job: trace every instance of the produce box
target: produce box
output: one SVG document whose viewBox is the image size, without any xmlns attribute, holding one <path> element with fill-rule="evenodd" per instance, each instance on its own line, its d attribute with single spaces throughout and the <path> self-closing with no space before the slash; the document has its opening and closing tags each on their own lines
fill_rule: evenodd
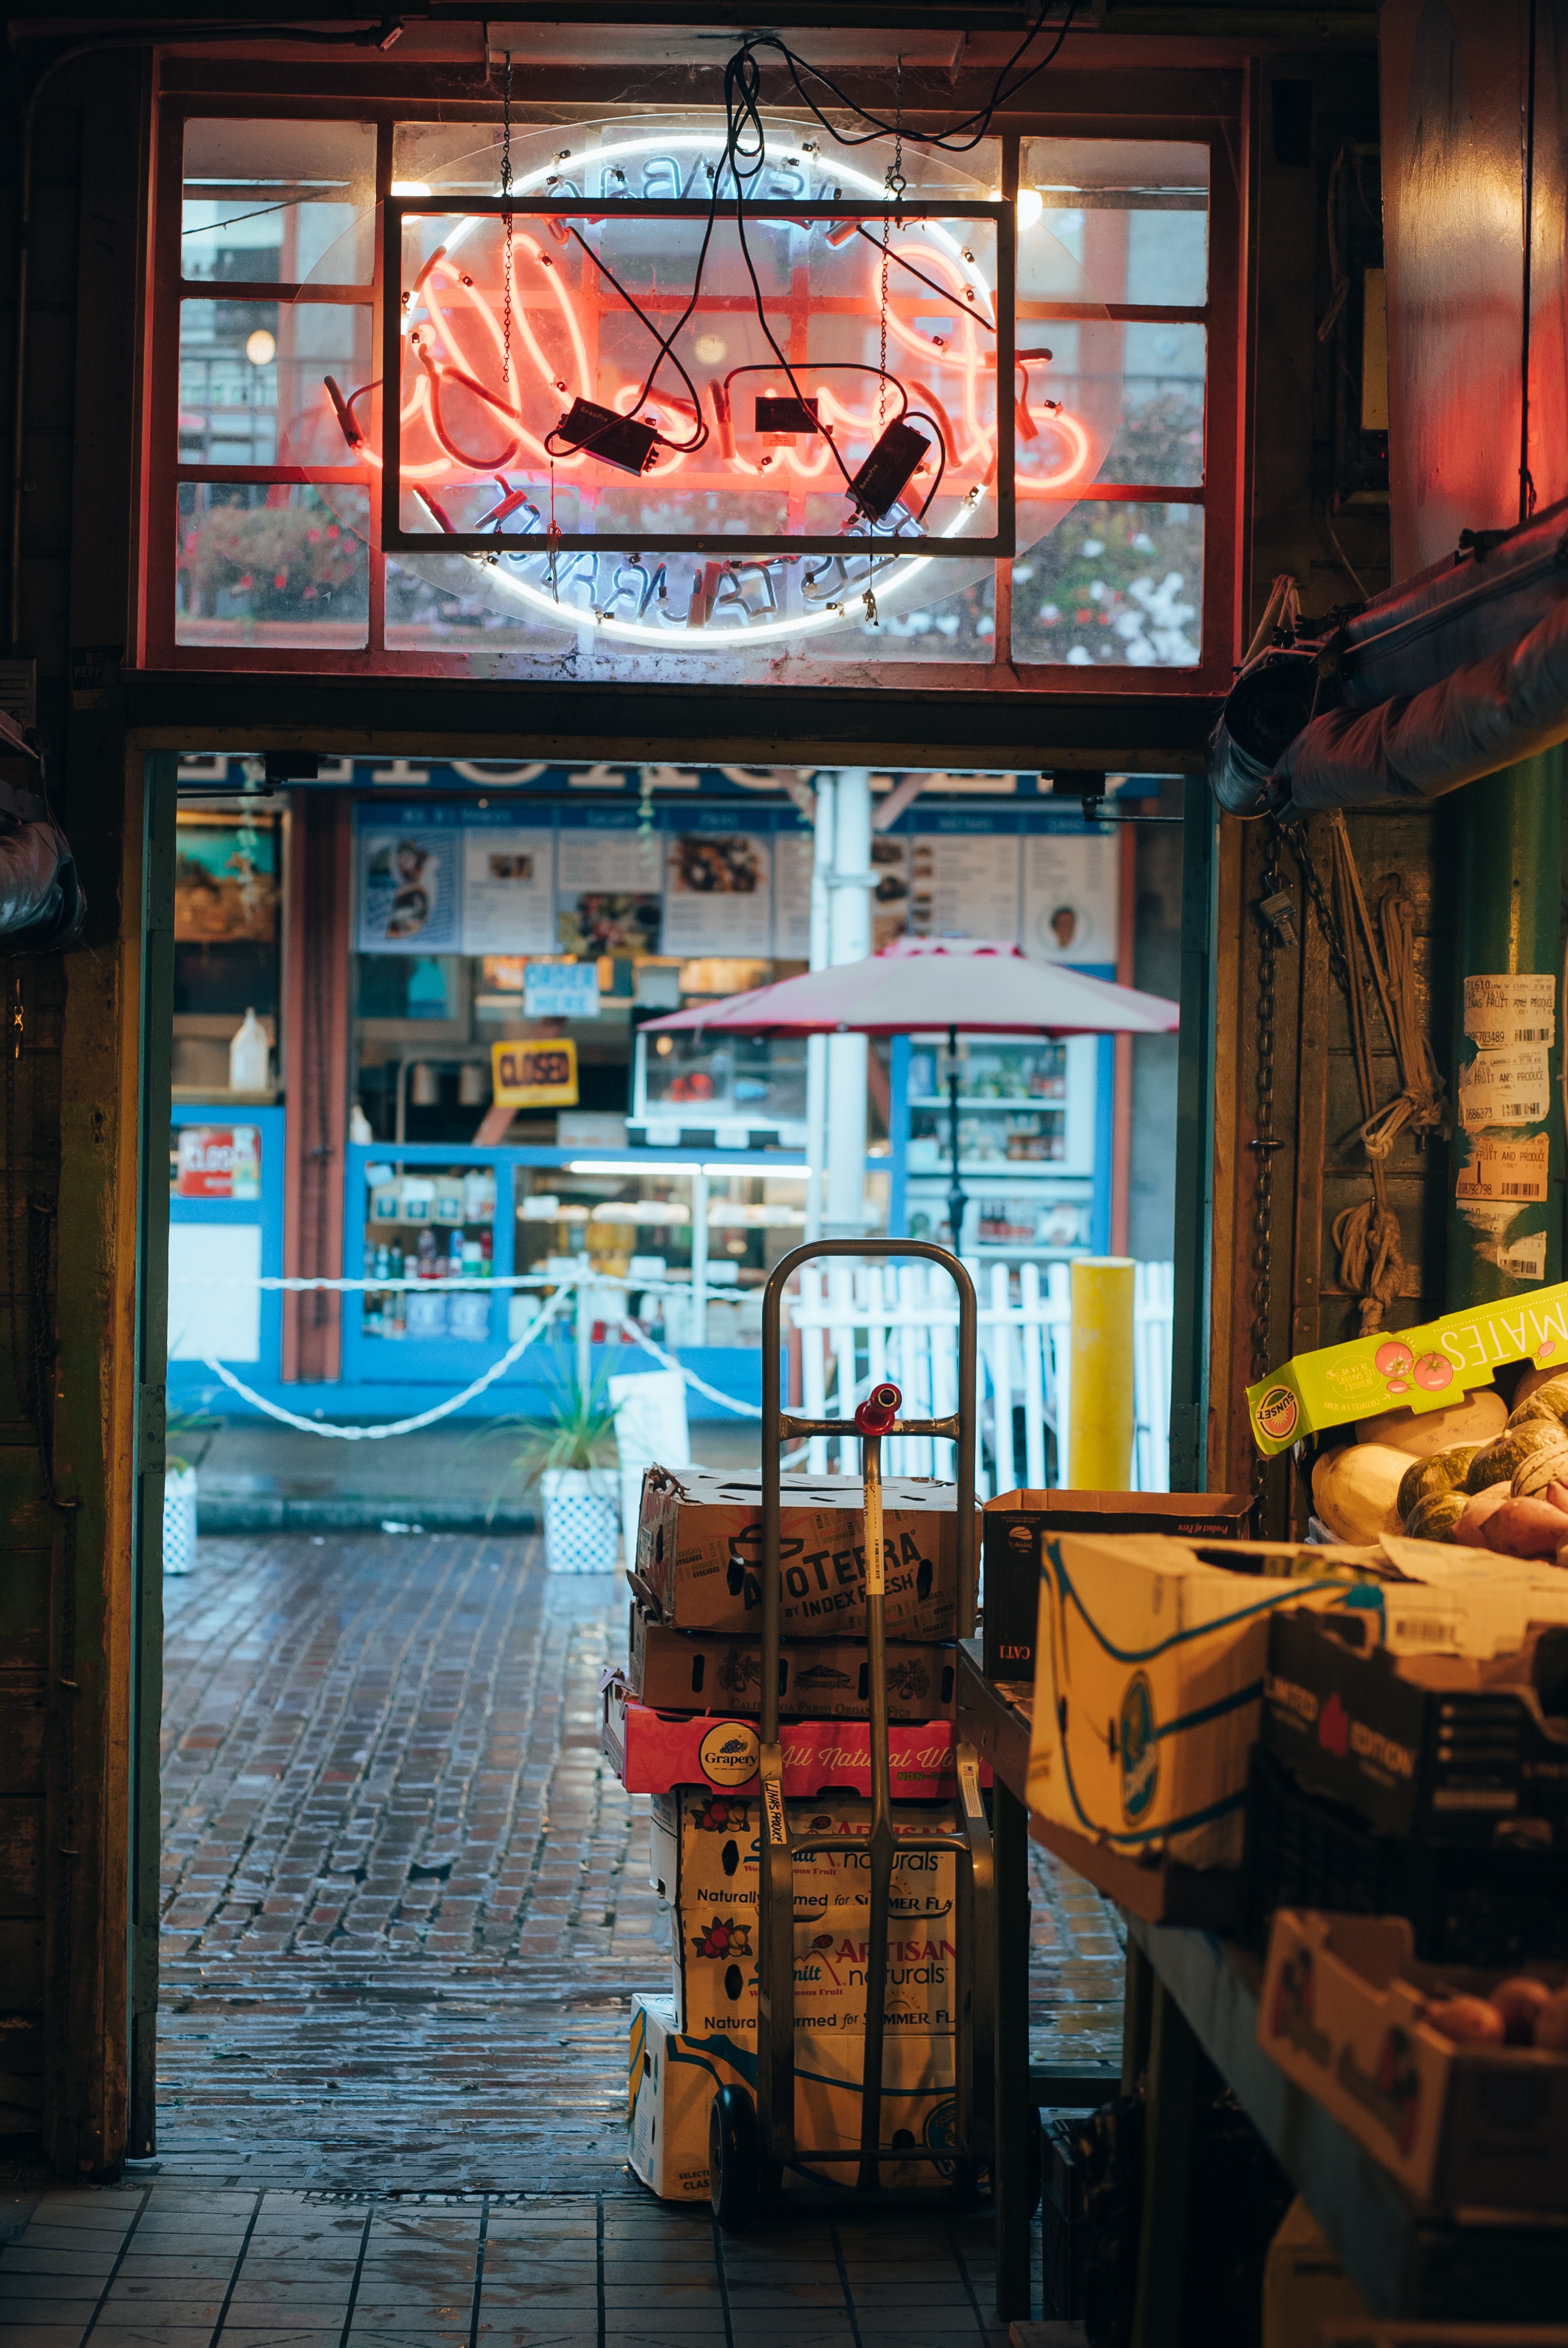
<svg viewBox="0 0 1568 2348">
<path fill-rule="evenodd" d="M 1253 1502 L 1247 1494 L 1183 1494 L 1023 1488 L 986 1502 L 982 1518 L 983 1589 L 982 1649 L 984 1675 L 997 1682 L 1033 1680 L 1039 1606 L 1040 1542 L 1042 1534 L 1067 1531 L 1107 1534 L 1150 1533 L 1200 1539 L 1245 1538 L 1250 1528 Z"/>
<path fill-rule="evenodd" d="M 655 1884 L 674 1905 L 674 1982 L 678 2022 L 682 2030 L 755 2034 L 758 1838 L 757 1802 L 687 1788 L 652 1799 L 652 1863 Z M 791 1831 L 823 1836 L 821 1847 L 798 1858 L 794 1871 L 795 2028 L 840 2034 L 864 2031 L 869 1910 L 869 1801 L 843 1797 L 787 1807 Z M 909 1851 L 895 1855 L 886 1981 L 888 2031 L 951 2030 L 956 1854 Z M 898 1829 L 909 1835 L 955 1832 L 958 1821 L 951 1805 L 920 1804 L 901 1807 Z"/>
<path fill-rule="evenodd" d="M 1568 1850 L 1568 1718 L 1547 1715 L 1532 1677 L 1544 1672 L 1553 1702 L 1568 1702 L 1568 1633 L 1560 1628 L 1540 1632 L 1514 1653 L 1487 1660 L 1453 1653 L 1399 1654 L 1372 1642 L 1377 1618 L 1359 1607 L 1332 1614 L 1288 1609 L 1276 1612 L 1268 1626 L 1262 1743 L 1303 1785 L 1348 1807 L 1379 1834 L 1447 1843 L 1491 1842 L 1501 1823 L 1515 1837 L 1526 1832 L 1532 1846 Z"/>
<path fill-rule="evenodd" d="M 1264 2267 L 1261 2348 L 1320 2348 L 1323 2324 L 1337 2319 L 1366 2319 L 1366 2302 L 1303 2199 L 1298 2196 L 1292 2203 L 1269 2246 Z"/>
<path fill-rule="evenodd" d="M 672 2002 L 639 1996 L 634 2000 L 630 2030 L 628 2108 L 630 2167 L 662 2199 L 706 2203 L 709 2198 L 708 2131 L 712 2100 L 723 2085 L 742 2085 L 755 2095 L 756 2048 L 717 2034 L 706 2037 L 680 2033 Z M 890 2036 L 884 2048 L 882 2142 L 892 2157 L 881 2168 L 883 2186 L 900 2190 L 942 2180 L 939 2164 L 896 2157 L 912 2146 L 940 2151 L 955 2136 L 953 2040 Z M 806 2151 L 856 2150 L 859 2145 L 863 2041 L 807 2036 L 795 2041 L 795 2141 Z M 850 2186 L 856 2180 L 854 2162 L 796 2163 L 784 2173 L 785 2186 Z"/>
<path fill-rule="evenodd" d="M 1465 1843 L 1375 1833 L 1358 1812 L 1300 1786 L 1288 1769 L 1260 1746 L 1253 1750 L 1246 1815 L 1245 1878 L 1245 1936 L 1258 1948 L 1266 1947 L 1274 1912 L 1283 1907 L 1405 1917 L 1410 1922 L 1417 1953 L 1425 1960 L 1516 1967 L 1525 1961 L 1568 1959 L 1568 1850 L 1533 1848 L 1509 1838 Z"/>
<path fill-rule="evenodd" d="M 1258 1731 L 1270 1615 L 1284 1606 L 1327 1605 L 1343 1597 L 1353 1568 L 1336 1563 L 1337 1551 L 1285 1544 L 1192 1544 L 1159 1536 L 1099 1537 L 1061 1533 L 1042 1541 L 1037 1664 L 1028 1790 L 1031 1813 L 1130 1856 L 1165 1855 L 1196 1868 L 1235 1867 L 1241 1859 L 1248 1757 Z"/>
<path fill-rule="evenodd" d="M 666 1624 L 685 1630 L 760 1634 L 761 1477 L 728 1477 L 707 1469 L 651 1468 L 644 1478 L 633 1587 L 651 1612 Z M 839 1640 L 865 1635 L 863 1488 L 859 1478 L 785 1475 L 781 1479 L 782 1630 L 787 1637 Z M 895 1641 L 939 1642 L 956 1638 L 958 1628 L 956 1487 L 928 1479 L 887 1478 L 884 1482 L 886 1632 Z"/>
<path fill-rule="evenodd" d="M 630 1610 L 629 1681 L 638 1698 L 663 1711 L 761 1713 L 761 1634 L 737 1639 L 669 1629 L 635 1603 Z M 795 1641 L 781 1644 L 780 1711 L 784 1717 L 866 1718 L 868 1713 L 867 1652 L 863 1641 Z M 886 1654 L 889 1717 L 907 1721 L 954 1716 L 956 1673 L 953 1647 L 889 1641 Z"/>
<path fill-rule="evenodd" d="M 1074 2144 L 1071 2120 L 1059 2117 L 1042 2129 L 1041 2227 L 1041 2314 L 1046 2321 L 1080 2322 L 1087 2313 L 1088 2228 L 1084 2168 Z"/>
<path fill-rule="evenodd" d="M 1568 2054 L 1526 2046 L 1454 2044 L 1421 2018 L 1432 1997 L 1481 1993 L 1497 1984 L 1499 1972 L 1446 1966 L 1440 1972 L 1415 1958 L 1407 1920 L 1281 1910 L 1275 1919 L 1259 2008 L 1258 2044 L 1289 2078 L 1311 2095 L 1393 2176 L 1421 2210 L 1558 2211 L 1568 2209 Z M 1563 1968 L 1533 1968 L 1560 1981 Z"/>
<path fill-rule="evenodd" d="M 1460 1308 L 1399 1334 L 1378 1333 L 1294 1357 L 1247 1391 L 1249 1416 L 1257 1447 L 1266 1457 L 1286 1449 L 1301 1437 L 1404 1406 L 1419 1413 L 1444 1407 L 1471 1387 L 1489 1385 L 1500 1365 L 1527 1360 L 1538 1367 L 1568 1366 L 1568 1283 L 1558 1283 L 1501 1301 Z"/>
<path fill-rule="evenodd" d="M 1322 2348 L 1568 2348 L 1568 2326 L 1550 2324 L 1515 2324 L 1505 2320 L 1451 2323 L 1418 2320 L 1368 2317 L 1353 2320 L 1337 2320 L 1322 2326 L 1318 2337 Z"/>
<path fill-rule="evenodd" d="M 676 1715 L 656 1710 L 631 1696 L 620 1674 L 610 1673 L 602 1686 L 602 1750 L 629 1792 L 667 1793 L 681 1786 L 714 1786 L 726 1792 L 755 1791 L 760 1742 L 756 1722 L 738 1715 Z M 870 1794 L 869 1724 L 866 1723 L 804 1720 L 783 1725 L 785 1796 L 803 1799 L 834 1789 Z M 955 1791 L 955 1726 L 950 1720 L 890 1723 L 892 1792 L 895 1799 L 937 1799 Z"/>
</svg>

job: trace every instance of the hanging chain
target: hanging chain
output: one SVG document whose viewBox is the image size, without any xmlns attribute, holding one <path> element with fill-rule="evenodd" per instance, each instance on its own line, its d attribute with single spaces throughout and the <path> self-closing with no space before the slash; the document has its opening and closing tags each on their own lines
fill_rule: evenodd
<svg viewBox="0 0 1568 2348">
<path fill-rule="evenodd" d="M 509 391 L 513 301 L 513 216 L 510 206 L 513 185 L 512 156 L 512 60 L 510 51 L 507 53 L 503 88 L 503 138 L 500 168 L 500 187 L 503 201 L 507 207 L 503 213 L 503 351 L 502 390 Z"/>
<path fill-rule="evenodd" d="M 1252 1377 L 1255 1382 L 1266 1376 L 1270 1367 L 1272 1284 L 1272 1159 L 1280 1143 L 1273 1132 L 1276 1000 L 1276 963 L 1282 932 L 1275 920 L 1265 916 L 1260 942 L 1256 1015 L 1257 1057 L 1255 1131 L 1249 1146 L 1257 1158 L 1253 1202 L 1251 1266 L 1253 1278 Z M 1280 839 L 1277 828 L 1270 832 L 1262 875 L 1264 906 L 1277 901 L 1280 891 Z"/>
<path fill-rule="evenodd" d="M 880 332 L 878 403 L 878 431 L 885 426 L 887 381 L 887 326 L 889 290 L 891 214 L 885 212 L 883 223 L 879 318 Z M 893 160 L 884 175 L 886 193 L 894 204 L 901 204 L 907 184 L 902 169 L 903 149 L 902 118 L 902 57 L 898 57 L 896 65 L 895 148 Z"/>
</svg>

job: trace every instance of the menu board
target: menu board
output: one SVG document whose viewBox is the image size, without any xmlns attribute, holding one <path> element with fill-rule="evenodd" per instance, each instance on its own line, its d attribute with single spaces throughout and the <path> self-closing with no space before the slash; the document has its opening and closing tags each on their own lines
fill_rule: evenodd
<svg viewBox="0 0 1568 2348">
<path fill-rule="evenodd" d="M 460 950 L 461 834 L 456 828 L 416 822 L 404 826 L 367 827 L 359 832 L 358 950 L 366 953 L 429 954 Z"/>
<path fill-rule="evenodd" d="M 463 844 L 463 897 L 461 932 L 465 953 L 550 953 L 555 951 L 554 834 L 548 830 L 497 827 L 465 829 L 460 835 Z"/>
<path fill-rule="evenodd" d="M 567 826 L 557 833 L 555 950 L 586 956 L 649 954 L 661 952 L 661 866 L 660 836 L 632 827 Z"/>
<path fill-rule="evenodd" d="M 1049 961 L 1115 966 L 1119 955 L 1119 840 L 1097 833 L 1073 834 L 1049 832 L 1028 835 L 1023 845 L 1023 913 L 1021 942 L 1027 954 Z"/>
<path fill-rule="evenodd" d="M 766 953 L 771 913 L 772 879 L 771 839 L 761 834 L 698 830 L 666 836 L 663 951 L 671 954 L 744 956 Z"/>
<path fill-rule="evenodd" d="M 773 844 L 774 888 L 773 922 L 773 953 L 779 959 L 808 960 L 810 955 L 811 886 L 815 849 L 815 835 L 808 830 L 776 835 Z"/>
<path fill-rule="evenodd" d="M 917 834 L 911 847 L 909 928 L 917 934 L 1015 942 L 1019 926 L 1019 841 L 1016 835 L 977 830 Z"/>
</svg>

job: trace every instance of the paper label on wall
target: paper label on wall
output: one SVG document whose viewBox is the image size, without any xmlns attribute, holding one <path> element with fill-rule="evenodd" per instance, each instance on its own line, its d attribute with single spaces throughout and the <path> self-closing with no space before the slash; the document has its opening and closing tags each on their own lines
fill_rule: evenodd
<svg viewBox="0 0 1568 2348">
<path fill-rule="evenodd" d="M 663 951 L 671 954 L 767 957 L 771 942 L 771 841 L 761 835 L 702 830 L 677 834 L 668 839 L 666 850 Z"/>
<path fill-rule="evenodd" d="M 1522 1203 L 1545 1201 L 1548 1196 L 1550 1137 L 1542 1135 L 1509 1142 L 1485 1135 L 1475 1141 L 1468 1162 L 1460 1169 L 1455 1186 L 1458 1200 Z"/>
<path fill-rule="evenodd" d="M 1464 1033 L 1483 1053 L 1532 1045 L 1552 1047 L 1555 1041 L 1555 977 L 1551 973 L 1507 973 L 1467 977 L 1464 982 Z"/>
<path fill-rule="evenodd" d="M 462 832 L 464 875 L 462 935 L 464 952 L 470 954 L 548 953 L 556 950 L 552 833 L 548 830 L 497 828 L 467 828 Z"/>
<path fill-rule="evenodd" d="M 1550 1082 L 1546 1047 L 1537 1045 L 1480 1053 L 1459 1075 L 1460 1123 L 1467 1131 L 1491 1126 L 1516 1126 L 1543 1121 L 1550 1114 Z"/>
<path fill-rule="evenodd" d="M 614 829 L 562 825 L 558 837 L 557 889 L 564 896 L 576 896 L 584 891 L 657 892 L 661 885 L 661 842 L 657 834 L 644 834 L 631 827 Z"/>
<path fill-rule="evenodd" d="M 1546 1258 L 1547 1233 L 1542 1231 L 1527 1235 L 1500 1246 L 1497 1258 L 1499 1269 L 1508 1276 L 1536 1283 L 1543 1282 Z"/>
<path fill-rule="evenodd" d="M 1061 963 L 1114 964 L 1118 959 L 1120 841 L 1096 834 L 1046 833 L 1031 835 L 1023 843 L 1023 947 L 1030 956 Z"/>
<path fill-rule="evenodd" d="M 1020 859 L 1017 835 L 945 833 L 916 836 L 912 845 L 909 929 L 918 935 L 958 936 L 1010 942 L 1017 941 L 1020 917 Z"/>
<path fill-rule="evenodd" d="M 812 831 L 777 834 L 774 842 L 774 954 L 777 959 L 810 959 L 811 890 L 815 844 Z"/>
<path fill-rule="evenodd" d="M 405 829 L 365 829 L 359 834 L 359 911 L 357 945 L 360 952 L 427 954 L 459 950 L 460 834 L 456 829 L 411 825 Z"/>
</svg>

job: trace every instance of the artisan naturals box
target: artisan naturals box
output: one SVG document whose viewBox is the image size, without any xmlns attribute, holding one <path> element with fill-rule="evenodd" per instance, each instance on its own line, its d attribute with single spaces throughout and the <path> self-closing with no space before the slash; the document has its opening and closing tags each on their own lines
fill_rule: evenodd
<svg viewBox="0 0 1568 2348">
<path fill-rule="evenodd" d="M 1164 1854 L 1195 1868 L 1240 1865 L 1248 1762 L 1259 1728 L 1270 1617 L 1282 1607 L 1324 1607 L 1343 1600 L 1358 1554 L 1294 1544 L 1190 1543 L 1156 1536 L 1099 1537 L 1062 1533 L 1042 1542 L 1035 1694 L 1028 1790 L 1030 1811 L 1128 1856 Z"/>
<path fill-rule="evenodd" d="M 669 2200 L 709 2201 L 708 2132 L 711 2106 L 720 2086 L 737 2085 L 756 2093 L 756 2048 L 716 2034 L 682 2033 L 672 2001 L 641 1997 L 634 1999 L 630 2045 L 628 2111 L 630 2168 L 657 2195 Z M 900 2190 L 943 2181 L 941 2163 L 897 2157 L 919 2147 L 940 2153 L 955 2140 L 953 2039 L 890 2037 L 884 2048 L 882 2102 L 883 2185 Z M 802 2152 L 855 2151 L 859 2145 L 864 2041 L 804 2036 L 796 2040 L 794 2133 Z M 785 2169 L 784 2185 L 853 2186 L 856 2172 L 853 2161 L 804 2162 Z"/>
<path fill-rule="evenodd" d="M 667 1625 L 689 1631 L 760 1634 L 762 1507 L 761 1477 L 730 1477 L 694 1467 L 675 1471 L 651 1467 L 644 1476 L 633 1586 L 651 1613 Z M 787 1637 L 842 1640 L 866 1635 L 863 1489 L 860 1478 L 786 1475 L 781 1478 L 782 1631 Z M 959 1628 L 956 1487 L 927 1479 L 889 1478 L 883 1484 L 886 1633 L 891 1640 L 930 1642 L 955 1639 Z"/>
<path fill-rule="evenodd" d="M 724 1637 L 671 1629 L 634 1603 L 630 1611 L 629 1681 L 632 1694 L 656 1710 L 759 1715 L 761 1711 L 762 1665 L 759 1627 L 754 1623 L 751 1638 Z M 780 1653 L 780 1713 L 784 1718 L 866 1719 L 869 1710 L 867 1650 L 861 1642 L 815 1640 L 784 1643 Z M 954 1647 L 890 1641 L 886 1653 L 889 1718 L 911 1721 L 954 1717 L 956 1681 Z"/>
</svg>

